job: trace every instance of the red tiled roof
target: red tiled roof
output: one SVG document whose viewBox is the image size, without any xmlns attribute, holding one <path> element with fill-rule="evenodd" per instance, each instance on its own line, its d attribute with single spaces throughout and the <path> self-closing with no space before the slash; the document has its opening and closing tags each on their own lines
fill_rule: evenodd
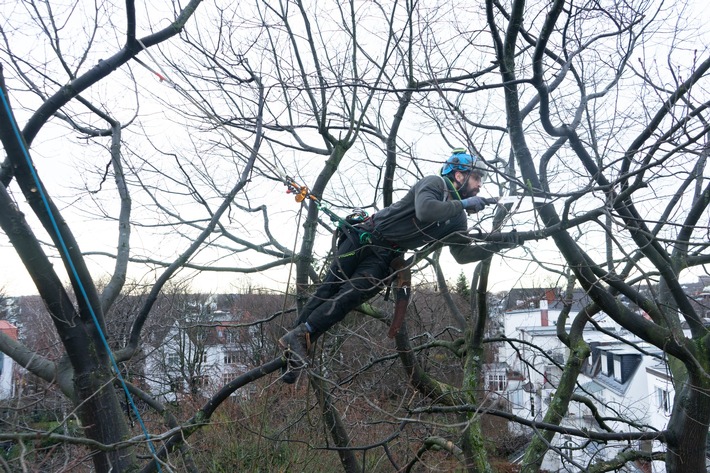
<svg viewBox="0 0 710 473">
<path fill-rule="evenodd" d="M 9 336 L 15 340 L 17 340 L 18 336 L 18 332 L 17 327 L 7 321 L 3 320 L 0 320 L 0 331 L 4 333 Z"/>
</svg>

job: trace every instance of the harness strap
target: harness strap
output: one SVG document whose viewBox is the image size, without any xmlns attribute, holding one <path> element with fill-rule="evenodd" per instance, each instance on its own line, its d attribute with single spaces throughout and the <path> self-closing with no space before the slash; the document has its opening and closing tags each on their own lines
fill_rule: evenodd
<svg viewBox="0 0 710 473">
<path fill-rule="evenodd" d="M 404 251 L 399 245 L 390 241 L 378 230 L 373 216 L 367 219 L 361 224 L 358 225 L 362 227 L 363 231 L 369 235 L 369 239 L 368 243 L 371 244 L 388 248 L 398 251 Z"/>
<path fill-rule="evenodd" d="M 388 338 L 394 338 L 398 333 L 404 321 L 411 292 L 411 270 L 402 256 L 399 256 L 392 261 L 390 266 L 396 275 L 395 294 L 395 306 L 394 315 L 388 333 Z"/>
</svg>

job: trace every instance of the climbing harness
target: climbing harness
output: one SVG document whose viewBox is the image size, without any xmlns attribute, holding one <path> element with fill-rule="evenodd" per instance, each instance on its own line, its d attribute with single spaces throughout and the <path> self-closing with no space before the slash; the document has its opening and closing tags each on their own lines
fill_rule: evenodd
<svg viewBox="0 0 710 473">
<path fill-rule="evenodd" d="M 351 232 L 358 236 L 353 242 L 361 246 L 375 244 L 400 253 L 390 263 L 391 274 L 386 278 L 387 289 L 384 298 L 388 301 L 390 292 L 394 291 L 395 305 L 394 314 L 388 332 L 388 337 L 393 338 L 397 335 L 404 321 L 411 293 L 411 261 L 405 260 L 402 249 L 388 241 L 376 228 L 372 218 L 362 209 L 354 209 L 352 213 L 342 218 L 323 205 L 321 201 L 309 191 L 307 186 L 297 184 L 295 180 L 283 174 L 282 179 L 287 186 L 287 193 L 295 194 L 295 201 L 301 203 L 309 199 L 334 222 L 338 224 L 338 228 L 334 234 L 334 248 L 339 238 L 339 233 L 348 238 L 352 237 Z M 353 252 L 346 255 L 353 256 Z"/>
</svg>

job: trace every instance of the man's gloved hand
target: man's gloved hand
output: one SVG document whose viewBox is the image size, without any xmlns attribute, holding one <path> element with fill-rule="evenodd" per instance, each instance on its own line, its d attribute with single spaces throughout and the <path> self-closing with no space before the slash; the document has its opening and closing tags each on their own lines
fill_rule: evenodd
<svg viewBox="0 0 710 473">
<path fill-rule="evenodd" d="M 486 199 L 481 197 L 473 196 L 474 197 L 469 197 L 461 200 L 464 210 L 471 212 L 478 212 L 484 209 L 485 205 L 487 204 Z"/>
</svg>

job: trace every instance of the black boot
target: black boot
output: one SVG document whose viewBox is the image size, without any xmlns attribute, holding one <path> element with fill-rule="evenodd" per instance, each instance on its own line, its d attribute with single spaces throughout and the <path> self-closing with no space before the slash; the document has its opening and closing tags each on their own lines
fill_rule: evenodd
<svg viewBox="0 0 710 473">
<path fill-rule="evenodd" d="M 288 384 L 292 384 L 296 382 L 301 372 L 308 364 L 308 355 L 311 350 L 311 340 L 315 338 L 307 331 L 305 324 L 301 324 L 287 333 L 277 341 L 283 349 L 287 360 L 287 367 L 282 370 L 282 381 Z"/>
</svg>

